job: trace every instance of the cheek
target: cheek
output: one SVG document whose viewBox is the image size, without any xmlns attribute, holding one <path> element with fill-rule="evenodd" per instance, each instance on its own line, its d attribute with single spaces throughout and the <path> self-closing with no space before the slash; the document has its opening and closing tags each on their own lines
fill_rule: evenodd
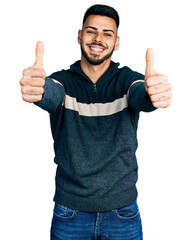
<svg viewBox="0 0 192 240">
<path fill-rule="evenodd" d="M 113 37 L 104 39 L 102 40 L 105 40 L 106 44 L 111 47 L 115 47 L 114 46 L 116 43 L 116 39 Z"/>
<path fill-rule="evenodd" d="M 84 44 L 88 43 L 94 40 L 91 39 L 93 38 L 86 34 L 83 34 L 81 39 L 81 43 Z"/>
<path fill-rule="evenodd" d="M 112 41 L 108 42 L 108 45 L 110 49 L 114 49 L 116 46 L 116 42 Z"/>
</svg>

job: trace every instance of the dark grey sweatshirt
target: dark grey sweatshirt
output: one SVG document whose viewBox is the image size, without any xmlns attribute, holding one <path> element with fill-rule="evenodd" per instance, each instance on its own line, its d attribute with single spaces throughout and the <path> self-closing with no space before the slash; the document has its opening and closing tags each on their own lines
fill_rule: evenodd
<svg viewBox="0 0 192 240">
<path fill-rule="evenodd" d="M 70 69 L 57 72 L 46 78 L 44 89 L 45 91 L 42 100 L 36 103 L 37 105 L 50 113 L 50 118 L 52 133 L 54 141 L 55 158 L 54 160 L 57 165 L 56 180 L 56 188 L 54 200 L 57 203 L 76 210 L 92 212 L 101 212 L 113 210 L 130 204 L 137 199 L 136 183 L 138 178 L 138 167 L 135 153 L 137 149 L 137 130 L 140 111 L 149 112 L 155 110 L 145 90 L 143 74 L 132 71 L 129 67 L 118 68 L 119 64 L 111 61 L 110 67 L 95 85 L 82 70 L 78 60 L 75 64 L 71 65 Z"/>
</svg>

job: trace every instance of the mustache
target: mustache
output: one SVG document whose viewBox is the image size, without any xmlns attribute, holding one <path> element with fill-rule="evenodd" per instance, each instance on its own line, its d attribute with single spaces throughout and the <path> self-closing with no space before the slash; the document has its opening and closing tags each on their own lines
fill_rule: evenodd
<svg viewBox="0 0 192 240">
<path fill-rule="evenodd" d="M 89 46 L 99 46 L 104 48 L 104 49 L 108 48 L 106 47 L 102 44 L 100 43 L 94 42 L 86 45 Z"/>
</svg>

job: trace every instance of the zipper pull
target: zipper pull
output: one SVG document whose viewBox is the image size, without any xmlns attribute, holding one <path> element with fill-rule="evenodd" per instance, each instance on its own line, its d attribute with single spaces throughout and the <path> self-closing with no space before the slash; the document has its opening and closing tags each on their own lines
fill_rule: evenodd
<svg viewBox="0 0 192 240">
<path fill-rule="evenodd" d="M 96 84 L 94 84 L 94 98 L 96 98 L 97 88 L 96 89 Z"/>
<path fill-rule="evenodd" d="M 98 92 L 97 91 L 96 84 L 94 84 L 94 93 Z"/>
</svg>

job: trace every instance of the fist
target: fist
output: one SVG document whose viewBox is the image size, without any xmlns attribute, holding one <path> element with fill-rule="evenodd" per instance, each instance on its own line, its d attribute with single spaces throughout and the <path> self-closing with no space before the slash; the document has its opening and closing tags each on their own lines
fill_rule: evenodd
<svg viewBox="0 0 192 240">
<path fill-rule="evenodd" d="M 23 76 L 21 80 L 20 79 L 21 91 L 23 100 L 30 103 L 40 101 L 44 92 L 44 88 L 43 87 L 45 83 L 45 79 L 46 75 L 45 71 L 43 67 L 43 61 L 44 47 L 42 42 L 37 42 L 36 49 L 36 60 L 33 66 L 34 67 L 30 67 L 27 69 L 23 70 Z"/>
<path fill-rule="evenodd" d="M 148 49 L 146 53 L 146 61 L 145 80 L 145 88 L 147 92 L 154 107 L 159 108 L 165 108 L 171 105 L 172 92 L 171 91 L 171 85 L 168 81 L 168 80 L 167 76 L 156 73 L 154 69 L 154 53 L 152 49 Z"/>
</svg>

